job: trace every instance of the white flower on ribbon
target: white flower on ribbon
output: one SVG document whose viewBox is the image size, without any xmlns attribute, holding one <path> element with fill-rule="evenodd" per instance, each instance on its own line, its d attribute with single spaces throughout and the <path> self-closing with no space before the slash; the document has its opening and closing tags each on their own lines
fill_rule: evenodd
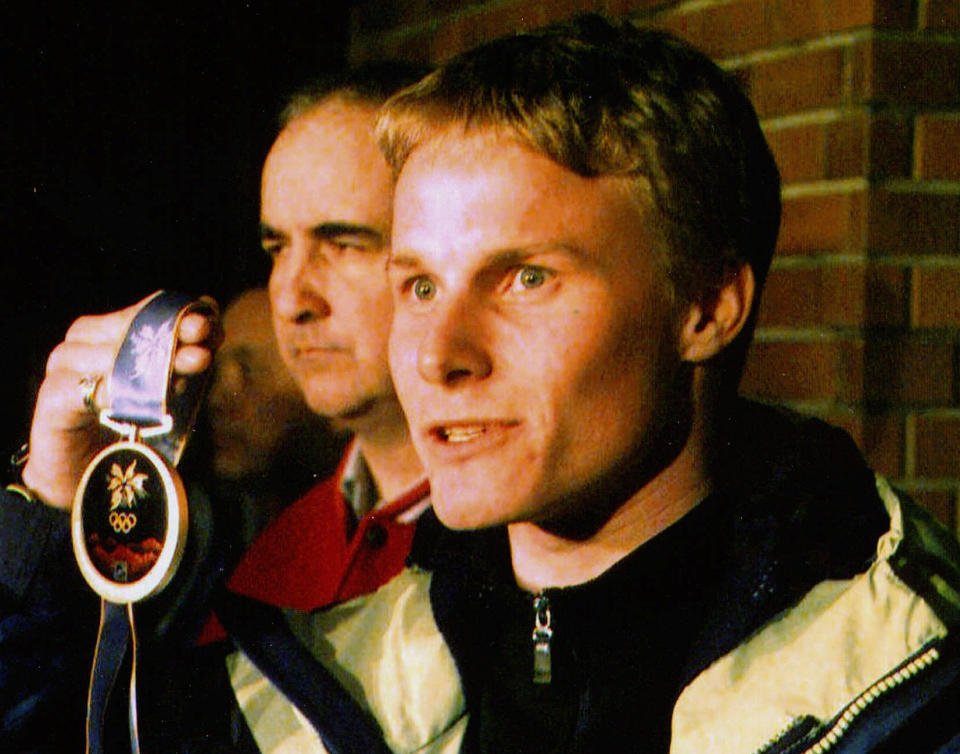
<svg viewBox="0 0 960 754">
<path fill-rule="evenodd" d="M 172 344 L 173 328 L 173 322 L 169 320 L 154 330 L 152 325 L 145 324 L 131 336 L 133 352 L 135 356 L 135 363 L 131 379 L 137 379 L 145 375 L 155 375 L 162 372 L 166 377 L 166 370 L 160 370 L 168 356 L 169 350 Z"/>
</svg>

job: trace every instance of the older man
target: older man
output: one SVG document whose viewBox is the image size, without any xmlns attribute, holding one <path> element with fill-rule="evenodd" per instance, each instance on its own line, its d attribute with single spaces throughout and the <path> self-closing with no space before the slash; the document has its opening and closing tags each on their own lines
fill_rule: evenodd
<svg viewBox="0 0 960 754">
<path fill-rule="evenodd" d="M 338 472 L 289 507 L 251 546 L 229 579 L 230 592 L 259 605 L 313 609 L 369 591 L 403 568 L 417 517 L 429 506 L 428 489 L 393 388 L 387 364 L 387 341 L 392 308 L 385 268 L 390 243 L 392 178 L 372 135 L 376 107 L 391 93 L 423 71 L 387 64 L 321 82 L 294 97 L 281 117 L 281 129 L 264 165 L 262 189 L 263 247 L 273 260 L 269 291 L 280 354 L 311 409 L 355 436 Z M 84 733 L 73 714 L 86 700 L 83 665 L 88 669 L 93 643 L 87 623 L 97 615 L 70 562 L 67 512 L 84 467 L 107 439 L 93 410 L 107 399 L 101 378 L 109 374 L 117 347 L 137 307 L 110 314 L 79 319 L 51 356 L 31 427 L 31 450 L 20 483 L 7 488 L 1 505 L 0 561 L 6 596 L 0 664 L 5 666 L 3 740 L 15 748 L 80 748 Z M 223 632 L 215 621 L 206 625 L 202 662 L 194 651 L 190 627 L 197 621 L 180 607 L 177 616 L 160 618 L 159 626 L 174 625 L 180 647 L 160 646 L 139 670 L 141 739 L 161 751 L 257 748 L 243 720 L 232 712 L 232 695 L 217 646 L 208 642 Z M 210 320 L 193 313 L 182 320 L 176 370 L 182 375 L 203 371 L 211 363 Z M 53 664 L 72 673 L 53 686 L 29 668 Z M 72 627 L 61 644 L 38 646 L 44 636 L 64 624 Z M 274 646 L 270 637 L 261 633 L 241 643 Z M 281 662 L 278 673 L 300 670 L 295 660 Z M 210 569 L 200 580 L 215 580 L 218 571 Z M 253 621 L 237 620 L 239 630 L 248 629 Z M 65 725 L 50 725 L 51 716 L 58 716 Z M 224 557 L 205 566 L 215 570 Z"/>
</svg>

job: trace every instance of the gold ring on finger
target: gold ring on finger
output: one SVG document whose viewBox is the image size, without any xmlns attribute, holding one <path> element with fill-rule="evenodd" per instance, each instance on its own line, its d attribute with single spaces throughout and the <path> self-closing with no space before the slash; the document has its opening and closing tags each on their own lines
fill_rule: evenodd
<svg viewBox="0 0 960 754">
<path fill-rule="evenodd" d="M 82 398 L 82 402 L 84 406 L 91 414 L 98 414 L 98 408 L 95 399 L 96 392 L 102 380 L 101 375 L 84 375 L 79 380 L 79 387 Z"/>
</svg>

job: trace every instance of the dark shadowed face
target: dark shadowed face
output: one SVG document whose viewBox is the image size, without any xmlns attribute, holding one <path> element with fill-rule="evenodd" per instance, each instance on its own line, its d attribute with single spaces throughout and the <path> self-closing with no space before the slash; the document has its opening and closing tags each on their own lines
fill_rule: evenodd
<svg viewBox="0 0 960 754">
<path fill-rule="evenodd" d="M 228 480 L 237 480 L 265 473 L 290 430 L 303 424 L 309 413 L 299 389 L 279 357 L 272 328 L 269 301 L 265 291 L 255 290 L 244 294 L 227 307 L 223 317 L 224 342 L 216 354 L 207 408 L 212 437 L 214 470 L 217 477 Z"/>
<path fill-rule="evenodd" d="M 368 414 L 384 401 L 396 402 L 387 365 L 387 341 L 392 308 L 385 272 L 390 230 L 392 185 L 389 169 L 373 141 L 373 107 L 333 99 L 296 118 L 281 133 L 270 152 L 263 170 L 261 212 L 263 245 L 274 261 L 269 285 L 276 335 L 284 360 L 315 413 L 348 421 Z"/>
<path fill-rule="evenodd" d="M 418 450 L 430 476 L 434 506 L 445 524 L 460 528 L 519 521 L 546 521 L 563 511 L 563 501 L 574 498 L 625 459 L 652 453 L 664 421 L 662 407 L 672 398 L 681 362 L 676 320 L 670 309 L 665 278 L 655 262 L 658 239 L 649 211 L 621 178 L 583 178 L 507 137 L 484 131 L 467 134 L 448 132 L 417 148 L 404 166 L 396 186 L 391 281 L 395 311 L 390 346 L 394 380 Z"/>
</svg>

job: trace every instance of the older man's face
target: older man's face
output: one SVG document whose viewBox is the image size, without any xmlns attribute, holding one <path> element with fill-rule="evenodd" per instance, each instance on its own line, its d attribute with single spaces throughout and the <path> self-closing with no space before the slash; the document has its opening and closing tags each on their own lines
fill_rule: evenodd
<svg viewBox="0 0 960 754">
<path fill-rule="evenodd" d="M 310 413 L 301 393 L 278 355 L 271 322 L 269 302 L 265 292 L 258 289 L 244 293 L 226 309 L 223 316 L 224 342 L 216 353 L 207 406 L 213 445 L 213 464 L 216 475 L 222 479 L 237 480 L 265 474 L 288 435 L 294 428 L 302 427 Z"/>
<path fill-rule="evenodd" d="M 388 166 L 374 143 L 373 130 L 374 107 L 333 99 L 297 118 L 283 130 L 270 152 L 263 170 L 261 215 L 263 247 L 274 260 L 269 285 L 275 331 L 282 356 L 314 412 L 349 422 L 369 414 L 378 404 L 395 399 L 387 364 L 387 340 L 392 310 L 385 269 L 390 234 L 392 183 Z"/>
<path fill-rule="evenodd" d="M 677 321 L 670 308 L 664 276 L 655 262 L 658 238 L 647 210 L 619 177 L 583 178 L 508 138 L 483 131 L 470 135 L 446 134 L 414 150 L 400 176 L 395 191 L 393 249 L 389 268 L 395 311 L 390 347 L 394 380 L 417 447 L 431 479 L 434 506 L 444 523 L 461 529 L 517 521 L 543 522 L 566 512 L 563 505 L 609 474 L 626 459 L 650 454 L 659 438 L 681 363 Z"/>
</svg>

